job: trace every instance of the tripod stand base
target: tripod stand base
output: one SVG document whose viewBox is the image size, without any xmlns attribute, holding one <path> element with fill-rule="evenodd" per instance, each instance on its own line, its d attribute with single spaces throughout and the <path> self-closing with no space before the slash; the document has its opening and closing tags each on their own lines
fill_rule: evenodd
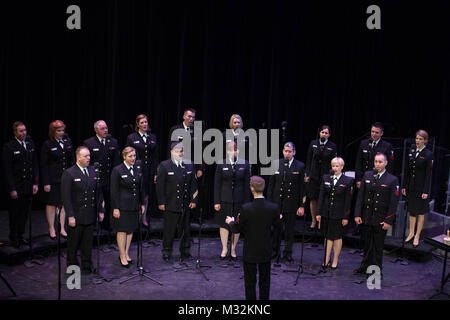
<svg viewBox="0 0 450 320">
<path fill-rule="evenodd" d="M 152 281 L 162 286 L 163 284 L 147 275 L 144 273 L 148 273 L 142 268 L 144 267 L 139 267 L 138 272 L 138 274 L 132 276 L 119 282 L 121 284 L 133 279 L 137 278 L 138 277 L 142 279 L 147 279 Z"/>
<path fill-rule="evenodd" d="M 447 297 L 450 297 L 450 294 L 447 293 L 442 290 L 438 290 L 438 292 L 437 292 L 428 298 L 428 300 L 432 299 L 437 296 L 439 295 L 443 295 Z"/>
<path fill-rule="evenodd" d="M 11 292 L 14 298 L 15 297 L 17 296 L 15 292 L 11 286 L 8 282 L 3 276 L 0 272 L 0 278 L 5 284 Z"/>
</svg>

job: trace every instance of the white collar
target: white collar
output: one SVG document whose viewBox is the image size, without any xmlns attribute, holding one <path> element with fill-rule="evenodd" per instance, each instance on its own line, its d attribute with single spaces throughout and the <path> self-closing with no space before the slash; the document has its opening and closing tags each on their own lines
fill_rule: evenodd
<svg viewBox="0 0 450 320">
<path fill-rule="evenodd" d="M 322 143 L 319 138 L 319 144 L 321 145 L 325 145 L 328 141 L 328 139 L 324 140 L 326 141 Z"/>
<path fill-rule="evenodd" d="M 258 196 L 253 199 L 264 199 L 264 196 Z"/>
<path fill-rule="evenodd" d="M 138 132 L 142 138 L 145 134 L 145 136 L 148 136 L 147 132 L 141 133 L 139 130 Z"/>
<path fill-rule="evenodd" d="M 386 169 L 383 169 L 385 170 L 381 173 L 377 173 L 379 176 L 380 179 L 382 176 L 386 171 Z"/>
<path fill-rule="evenodd" d="M 419 152 L 423 152 L 421 151 L 425 149 L 425 144 L 422 149 L 418 149 L 416 145 L 416 153 L 418 151 Z"/>
<path fill-rule="evenodd" d="M 231 165 L 238 163 L 238 159 L 240 158 L 236 157 L 236 161 L 235 162 L 231 161 L 234 160 L 232 158 L 228 158 Z"/>
<path fill-rule="evenodd" d="M 237 131 L 242 128 L 238 128 L 235 130 L 236 129 L 231 129 L 234 136 L 238 136 L 239 135 L 239 131 L 238 133 Z"/>
<path fill-rule="evenodd" d="M 77 163 L 76 164 L 82 172 L 84 175 L 84 169 L 87 169 L 87 167 L 83 168 Z"/>
<path fill-rule="evenodd" d="M 106 138 L 102 138 L 97 135 L 96 136 L 101 144 L 103 139 L 104 139 L 106 144 Z"/>
<path fill-rule="evenodd" d="M 22 145 L 22 142 L 25 142 L 26 144 L 25 140 L 22 140 L 22 141 L 18 139 L 17 138 L 16 136 L 15 138 L 19 143 L 20 144 Z"/>
<path fill-rule="evenodd" d="M 185 125 L 184 120 L 183 123 L 182 123 L 185 130 L 186 131 L 187 131 L 189 127 Z"/>
<path fill-rule="evenodd" d="M 332 179 L 337 178 L 338 181 L 342 175 L 342 171 L 339 176 L 334 175 L 333 177 L 334 178 Z"/>
<path fill-rule="evenodd" d="M 371 142 L 376 145 L 380 142 L 381 138 L 381 136 L 378 140 Z"/>
<path fill-rule="evenodd" d="M 127 169 L 130 170 L 131 166 L 128 166 L 128 165 L 125 161 L 123 162 Z"/>
<path fill-rule="evenodd" d="M 182 158 L 178 161 L 173 158 L 171 159 L 173 163 L 177 166 L 179 166 L 179 165 L 182 161 L 183 159 Z"/>
</svg>

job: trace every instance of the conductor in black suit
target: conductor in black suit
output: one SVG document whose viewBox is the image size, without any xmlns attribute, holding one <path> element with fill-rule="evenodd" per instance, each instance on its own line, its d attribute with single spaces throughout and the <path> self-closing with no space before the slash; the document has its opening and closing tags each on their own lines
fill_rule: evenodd
<svg viewBox="0 0 450 320">
<path fill-rule="evenodd" d="M 424 222 L 424 215 L 429 212 L 429 201 L 433 163 L 433 153 L 426 147 L 429 137 L 427 132 L 423 130 L 416 131 L 415 145 L 408 154 L 408 165 L 406 168 L 406 179 L 404 179 L 404 185 L 402 188 L 402 194 L 406 196 L 408 205 L 407 207 L 410 215 L 409 220 L 409 234 L 404 242 L 409 242 L 413 241 L 413 247 L 417 247 L 419 244 L 420 237 Z M 414 234 L 416 223 L 417 221 L 417 230 Z"/>
<path fill-rule="evenodd" d="M 268 300 L 270 292 L 271 252 L 272 252 L 271 229 L 272 225 L 276 228 L 280 227 L 281 223 L 279 211 L 277 204 L 265 200 L 263 194 L 265 183 L 264 179 L 258 176 L 252 176 L 250 180 L 250 188 L 254 198 L 253 202 L 244 204 L 240 215 L 236 219 L 233 217 L 227 217 L 226 222 L 231 225 L 233 232 L 238 233 L 243 233 L 245 237 L 243 252 L 244 269 L 245 295 L 247 300 L 256 300 L 256 282 L 257 269 L 259 272 L 259 296 L 260 300 Z"/>
<path fill-rule="evenodd" d="M 223 163 L 217 164 L 215 173 L 214 186 L 214 209 L 217 211 L 216 216 L 216 222 L 220 227 L 220 235 L 222 246 L 222 251 L 219 259 L 223 260 L 226 258 L 228 249 L 227 244 L 228 241 L 229 227 L 225 222 L 226 216 L 237 216 L 241 208 L 242 204 L 250 201 L 250 167 L 249 162 L 238 157 L 239 152 L 237 148 L 237 143 L 233 142 L 227 143 L 227 158 L 223 160 Z M 237 260 L 235 249 L 239 238 L 239 234 L 233 234 L 233 238 L 231 242 L 231 260 Z"/>
<path fill-rule="evenodd" d="M 21 244 L 26 242 L 23 238 L 27 218 L 31 211 L 32 195 L 36 194 L 38 190 L 38 165 L 37 152 L 34 143 L 27 135 L 26 125 L 18 121 L 13 123 L 13 129 L 14 139 L 4 145 L 3 150 L 3 173 L 4 179 L 10 200 L 9 207 L 9 226 L 10 230 L 9 239 L 12 246 L 19 248 Z"/>
<path fill-rule="evenodd" d="M 190 211 L 196 207 L 198 200 L 198 191 L 194 165 L 186 162 L 183 158 L 183 143 L 173 142 L 171 149 L 171 158 L 160 163 L 157 173 L 157 182 L 156 186 L 158 206 L 160 210 L 164 212 L 163 246 L 162 255 L 164 261 L 168 262 L 172 253 L 173 241 L 177 227 L 179 232 L 180 240 L 179 251 L 180 249 L 181 259 L 190 259 Z"/>
<path fill-rule="evenodd" d="M 371 137 L 367 139 L 361 141 L 357 154 L 355 166 L 355 180 L 358 188 L 360 188 L 362 176 L 366 171 L 374 169 L 374 158 L 377 153 L 381 153 L 385 154 L 388 164 L 386 169 L 391 173 L 393 172 L 394 154 L 392 149 L 392 145 L 388 142 L 382 139 L 384 132 L 384 127 L 382 123 L 378 122 L 371 125 Z"/>
<path fill-rule="evenodd" d="M 300 216 L 304 216 L 304 182 L 305 166 L 302 162 L 295 159 L 294 157 L 296 153 L 295 146 L 292 142 L 286 142 L 283 148 L 283 153 L 284 159 L 279 159 L 278 170 L 270 177 L 267 194 L 269 200 L 278 204 L 282 215 L 285 228 L 285 244 L 284 248 L 283 259 L 290 263 L 293 263 L 292 252 L 296 215 Z M 277 257 L 280 253 L 281 235 L 281 229 L 274 229 L 273 258 Z"/>
<path fill-rule="evenodd" d="M 104 211 L 102 206 L 103 196 L 101 190 L 96 190 L 96 174 L 93 167 L 89 166 L 90 160 L 90 153 L 88 147 L 82 146 L 77 148 L 76 153 L 76 164 L 64 171 L 61 180 L 61 193 L 63 205 L 66 209 L 66 214 L 68 221 L 67 266 L 74 265 L 79 265 L 77 254 L 78 249 L 80 249 L 81 257 L 81 266 L 82 272 L 88 274 L 92 272 L 91 268 L 92 264 L 91 258 L 92 254 L 93 230 L 97 217 L 97 212 L 99 215 L 99 221 L 102 221 L 104 217 Z"/>
<path fill-rule="evenodd" d="M 105 202 L 105 217 L 102 223 L 103 227 L 108 230 L 110 229 L 111 209 L 110 200 L 111 202 L 110 193 L 110 177 L 112 169 L 121 162 L 120 156 L 120 152 L 117 140 L 108 133 L 108 127 L 105 121 L 99 120 L 94 123 L 94 130 L 96 135 L 87 139 L 83 143 L 84 146 L 88 147 L 91 156 L 90 163 L 92 164 L 99 163 L 99 172 L 100 184 Z"/>
<path fill-rule="evenodd" d="M 365 273 L 368 266 L 375 265 L 382 269 L 383 248 L 387 230 L 392 226 L 397 209 L 399 194 L 399 185 L 397 177 L 387 172 L 386 168 L 388 161 L 384 153 L 380 153 L 375 156 L 375 169 L 365 172 L 358 195 L 355 210 L 355 222 L 359 225 L 363 225 L 364 245 L 364 257 L 359 268 L 354 271 L 356 273 Z"/>
</svg>

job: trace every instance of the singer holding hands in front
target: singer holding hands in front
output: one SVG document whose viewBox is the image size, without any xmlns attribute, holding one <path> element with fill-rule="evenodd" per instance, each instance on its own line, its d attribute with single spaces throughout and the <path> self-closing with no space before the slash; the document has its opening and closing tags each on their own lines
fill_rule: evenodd
<svg viewBox="0 0 450 320">
<path fill-rule="evenodd" d="M 337 156 L 337 148 L 335 144 L 329 140 L 330 134 L 330 128 L 326 125 L 320 126 L 319 139 L 313 140 L 311 142 L 308 149 L 305 173 L 306 191 L 307 196 L 310 200 L 310 208 L 312 219 L 310 229 L 314 229 L 316 227 L 317 203 L 321 186 L 322 177 L 329 172 L 331 168 L 330 165 L 332 159 Z"/>
<path fill-rule="evenodd" d="M 179 248 L 182 260 L 191 259 L 190 248 L 190 211 L 196 207 L 198 200 L 197 180 L 195 176 L 195 168 L 193 164 L 187 162 L 183 158 L 183 144 L 175 141 L 171 146 L 171 158 L 160 163 L 158 170 L 156 187 L 158 206 L 160 210 L 164 212 L 163 242 L 162 257 L 165 262 L 169 262 L 172 252 L 173 240 L 178 225 L 180 240 Z"/>
<path fill-rule="evenodd" d="M 221 164 L 217 164 L 215 173 L 214 186 L 214 208 L 216 212 L 216 221 L 220 228 L 220 235 L 222 246 L 222 251 L 220 257 L 221 261 L 226 258 L 228 252 L 228 248 L 227 244 L 230 227 L 225 221 L 227 216 L 236 217 L 240 211 L 242 204 L 250 201 L 250 166 L 248 162 L 238 158 L 239 152 L 237 148 L 237 143 L 233 142 L 228 142 L 226 147 L 227 157 Z M 236 261 L 236 246 L 239 238 L 239 234 L 233 234 L 231 246 L 231 259 Z"/>
<path fill-rule="evenodd" d="M 135 164 L 136 156 L 136 152 L 134 148 L 130 147 L 126 147 L 122 152 L 124 162 L 113 168 L 111 176 L 111 204 L 113 211 L 113 218 L 112 223 L 113 227 L 117 232 L 117 243 L 119 250 L 119 259 L 122 266 L 127 268 L 133 262 L 129 255 L 129 250 L 132 239 L 133 233 L 138 227 L 139 221 L 145 210 L 146 195 L 144 185 L 144 180 L 140 166 Z"/>
<path fill-rule="evenodd" d="M 355 209 L 355 221 L 358 225 L 362 225 L 364 238 L 364 256 L 360 267 L 353 272 L 364 274 L 369 266 L 376 265 L 382 270 L 382 264 L 384 240 L 388 229 L 392 226 L 397 209 L 399 194 L 399 189 L 398 178 L 387 172 L 386 167 L 388 163 L 387 156 L 383 153 L 378 153 L 375 157 L 374 164 L 375 170 L 366 171 L 362 179 L 360 189 L 358 193 Z"/>
<path fill-rule="evenodd" d="M 284 158 L 278 161 L 277 171 L 270 177 L 267 194 L 269 200 L 278 204 L 284 225 L 285 229 L 285 243 L 283 255 L 283 260 L 289 263 L 293 263 L 292 252 L 296 215 L 300 216 L 304 216 L 304 204 L 303 200 L 304 190 L 304 164 L 300 161 L 294 159 L 296 152 L 295 145 L 291 142 L 284 143 L 283 152 Z M 273 244 L 273 258 L 277 258 L 280 253 L 281 235 L 283 225 L 278 228 L 274 229 Z"/>
<path fill-rule="evenodd" d="M 427 132 L 423 130 L 419 130 L 416 134 L 415 143 L 414 149 L 413 147 L 408 155 L 409 162 L 406 171 L 406 178 L 402 190 L 402 194 L 407 197 L 407 207 L 410 214 L 409 221 L 409 234 L 405 241 L 407 243 L 413 241 L 413 247 L 417 247 L 419 244 L 420 236 L 424 222 L 424 214 L 429 212 L 429 192 L 430 188 L 433 164 L 433 154 L 426 146 L 429 137 Z M 417 232 L 414 234 L 416 223 L 417 220 Z"/>
<path fill-rule="evenodd" d="M 136 150 L 136 158 L 141 161 L 144 193 L 148 196 L 153 194 L 153 184 L 156 183 L 156 170 L 158 163 L 157 143 L 156 136 L 150 132 L 148 119 L 146 115 L 141 114 L 136 117 L 135 126 L 135 132 L 128 136 L 126 146 L 130 146 Z M 148 225 L 147 215 L 148 205 L 148 201 L 145 204 L 145 211 L 142 220 L 143 225 L 147 227 Z"/>
<path fill-rule="evenodd" d="M 41 181 L 44 187 L 43 199 L 46 204 L 46 215 L 49 226 L 49 235 L 52 240 L 56 239 L 56 236 L 54 224 L 56 209 L 61 206 L 60 214 L 61 234 L 62 237 L 68 237 L 65 228 L 65 209 L 62 205 L 61 192 L 61 179 L 63 172 L 74 164 L 74 152 L 70 138 L 65 134 L 66 125 L 60 120 L 56 120 L 49 124 L 49 139 L 44 142 L 41 151 Z"/>
<path fill-rule="evenodd" d="M 331 265 L 331 269 L 335 270 L 338 265 L 339 254 L 342 248 L 342 238 L 344 231 L 344 227 L 348 224 L 348 220 L 350 211 L 353 188 L 353 179 L 344 175 L 342 171 L 345 164 L 343 158 L 337 157 L 331 161 L 331 168 L 330 173 L 323 176 L 318 203 L 318 214 L 316 218 L 319 224 L 319 228 L 324 236 L 326 243 L 326 255 L 324 267 L 328 267 L 330 262 L 331 249 L 335 250 L 334 251 L 333 261 Z"/>
</svg>

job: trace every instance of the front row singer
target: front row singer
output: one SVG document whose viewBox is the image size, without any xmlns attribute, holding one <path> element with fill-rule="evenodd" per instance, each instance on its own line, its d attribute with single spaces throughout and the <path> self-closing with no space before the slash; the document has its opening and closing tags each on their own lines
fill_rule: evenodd
<svg viewBox="0 0 450 320">
<path fill-rule="evenodd" d="M 119 260 L 122 267 L 128 268 L 133 262 L 129 255 L 129 250 L 132 239 L 133 232 L 137 230 L 140 219 L 145 212 L 146 194 L 144 186 L 144 179 L 141 171 L 140 165 L 135 164 L 136 156 L 136 150 L 132 147 L 127 147 L 121 152 L 124 162 L 112 169 L 110 191 L 111 189 L 111 206 L 113 210 L 113 215 L 112 226 L 117 232 L 117 243 L 119 250 Z"/>
<path fill-rule="evenodd" d="M 94 225 L 97 219 L 97 208 L 100 208 L 99 213 L 99 220 L 103 221 L 104 216 L 103 201 L 103 196 L 100 188 L 96 193 L 96 174 L 93 166 L 89 166 L 90 160 L 90 153 L 87 147 L 82 146 L 77 148 L 76 153 L 76 164 L 64 171 L 61 180 L 61 189 L 62 203 L 66 210 L 66 215 L 68 219 L 67 263 L 67 268 L 71 265 L 80 265 L 77 258 L 77 252 L 80 248 L 81 258 L 81 268 L 82 274 L 88 274 L 92 273 L 92 253 L 93 233 Z"/>
<path fill-rule="evenodd" d="M 353 188 L 353 179 L 346 176 L 342 173 L 345 163 L 343 159 L 339 157 L 334 157 L 331 162 L 331 169 L 330 174 L 324 175 L 321 184 L 318 205 L 318 214 L 315 218 L 319 224 L 319 228 L 326 242 L 326 257 L 322 267 L 325 268 L 331 267 L 332 270 L 337 269 L 339 256 L 342 248 L 342 237 L 344 233 L 344 227 L 348 224 L 348 220 L 350 211 Z M 332 248 L 334 250 L 333 261 L 330 267 L 330 257 Z"/>
<path fill-rule="evenodd" d="M 364 256 L 360 266 L 354 273 L 364 274 L 369 266 L 374 265 L 378 266 L 382 275 L 382 264 L 384 240 L 386 236 L 387 231 L 393 223 L 397 208 L 399 197 L 399 184 L 397 178 L 385 170 L 388 163 L 386 155 L 382 153 L 376 154 L 374 164 L 376 169 L 365 172 L 360 187 L 355 208 L 355 222 L 359 225 L 363 226 L 362 232 L 364 237 Z"/>
<path fill-rule="evenodd" d="M 164 212 L 163 242 L 162 257 L 165 262 L 169 262 L 172 254 L 173 240 L 178 226 L 180 241 L 179 247 L 181 260 L 191 259 L 190 248 L 190 210 L 196 207 L 198 200 L 198 191 L 194 165 L 190 163 L 186 163 L 183 157 L 183 144 L 179 142 L 173 142 L 171 145 L 171 158 L 160 163 L 157 172 L 157 182 L 156 186 L 158 205 L 159 209 Z"/>
<path fill-rule="evenodd" d="M 230 225 L 234 233 L 243 233 L 245 237 L 243 249 L 245 295 L 247 300 L 256 300 L 256 291 L 257 273 L 259 270 L 259 296 L 260 300 L 268 300 L 270 295 L 271 257 L 272 246 L 271 233 L 271 227 L 277 228 L 281 228 L 281 223 L 278 204 L 265 200 L 263 194 L 265 183 L 264 179 L 258 176 L 252 176 L 250 179 L 250 188 L 254 198 L 253 202 L 244 204 L 241 213 L 237 218 L 227 216 L 226 223 Z"/>
</svg>

